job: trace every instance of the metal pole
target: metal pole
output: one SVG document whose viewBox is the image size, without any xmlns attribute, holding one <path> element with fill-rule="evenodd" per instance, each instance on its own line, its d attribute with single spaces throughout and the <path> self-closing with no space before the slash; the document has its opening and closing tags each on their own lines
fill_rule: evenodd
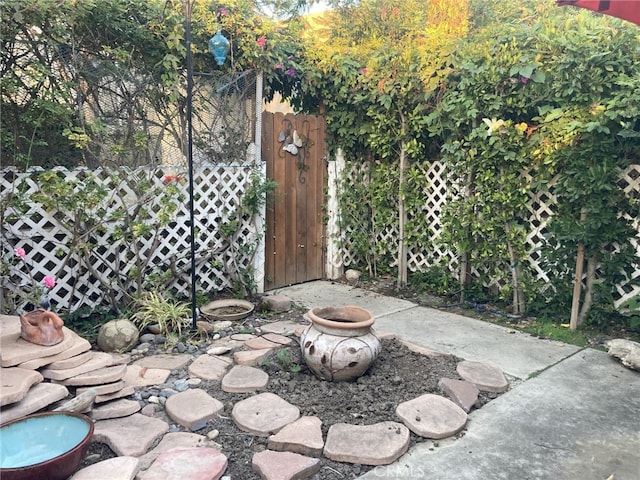
<svg viewBox="0 0 640 480">
<path fill-rule="evenodd" d="M 192 119 L 193 68 L 192 63 L 191 38 L 191 0 L 186 0 L 185 5 L 185 20 L 186 64 L 187 83 L 186 102 L 187 128 L 188 137 L 187 146 L 188 175 L 189 181 L 189 203 L 190 225 L 190 249 L 191 271 L 191 304 L 192 326 L 193 331 L 197 329 L 196 285 L 195 236 L 194 193 L 193 156 Z"/>
</svg>

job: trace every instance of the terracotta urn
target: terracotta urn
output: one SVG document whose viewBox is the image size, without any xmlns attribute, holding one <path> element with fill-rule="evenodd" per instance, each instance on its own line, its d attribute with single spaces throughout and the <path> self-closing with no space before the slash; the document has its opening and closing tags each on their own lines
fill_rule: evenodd
<svg viewBox="0 0 640 480">
<path fill-rule="evenodd" d="M 42 309 L 37 309 L 20 316 L 21 328 L 21 337 L 25 340 L 38 345 L 49 346 L 55 345 L 61 342 L 64 338 L 63 328 L 64 324 L 63 320 L 57 315 L 50 311 Z"/>
<path fill-rule="evenodd" d="M 312 322 L 303 332 L 301 336 L 301 348 L 303 357 L 308 367 L 321 379 L 332 381 L 346 381 L 353 380 L 363 375 L 376 359 L 380 351 L 380 342 L 372 329 L 374 318 L 370 312 L 359 307 L 351 306 L 337 307 L 313 308 L 307 312 L 306 317 Z"/>
</svg>

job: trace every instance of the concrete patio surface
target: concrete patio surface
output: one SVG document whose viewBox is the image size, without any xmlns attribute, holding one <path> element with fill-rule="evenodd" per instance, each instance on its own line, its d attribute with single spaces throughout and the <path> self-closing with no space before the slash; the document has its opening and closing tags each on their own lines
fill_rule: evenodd
<svg viewBox="0 0 640 480">
<path fill-rule="evenodd" d="M 512 387 L 508 392 L 471 414 L 463 438 L 423 442 L 391 465 L 375 468 L 360 478 L 459 480 L 547 480 L 640 480 L 640 373 L 625 368 L 604 352 L 540 339 L 481 321 L 439 310 L 417 306 L 411 302 L 328 281 L 315 281 L 274 290 L 268 293 L 285 295 L 304 307 L 353 305 L 368 309 L 376 318 L 375 328 L 428 348 L 472 360 L 494 364 L 511 377 Z"/>
</svg>

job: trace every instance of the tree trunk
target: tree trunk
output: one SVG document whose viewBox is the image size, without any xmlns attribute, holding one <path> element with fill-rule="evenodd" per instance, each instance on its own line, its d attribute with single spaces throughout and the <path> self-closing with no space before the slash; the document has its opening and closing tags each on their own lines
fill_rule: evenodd
<svg viewBox="0 0 640 480">
<path fill-rule="evenodd" d="M 510 258 L 511 274 L 511 282 L 513 294 L 513 306 L 512 313 L 517 314 L 525 314 L 525 306 L 524 293 L 520 281 L 519 282 L 520 272 L 519 259 L 514 250 L 511 241 L 507 241 L 507 245 Z M 509 233 L 511 229 L 508 223 L 505 227 L 505 231 Z"/>
<path fill-rule="evenodd" d="M 583 304 L 577 319 L 577 326 L 581 325 L 585 321 L 586 317 L 590 310 L 593 300 L 593 289 L 595 281 L 596 271 L 598 263 L 598 258 L 596 254 L 588 258 L 587 263 L 586 286 Z"/>
<path fill-rule="evenodd" d="M 407 247 L 405 239 L 407 217 L 405 201 L 404 185 L 405 181 L 405 175 L 407 167 L 405 144 L 404 140 L 401 141 L 400 156 L 399 189 L 399 201 L 398 205 L 399 215 L 399 227 L 398 256 L 397 261 L 398 265 L 397 288 L 399 289 L 407 284 Z M 403 132 L 404 130 L 404 116 L 403 119 Z"/>
</svg>

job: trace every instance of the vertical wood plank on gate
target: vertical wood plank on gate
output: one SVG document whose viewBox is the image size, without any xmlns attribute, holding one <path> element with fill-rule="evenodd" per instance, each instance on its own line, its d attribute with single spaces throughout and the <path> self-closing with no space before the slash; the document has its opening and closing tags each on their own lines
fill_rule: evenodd
<svg viewBox="0 0 640 480">
<path fill-rule="evenodd" d="M 316 248 L 316 239 L 319 226 L 317 222 L 315 207 L 318 194 L 317 187 L 318 161 L 317 122 L 317 118 L 309 116 L 304 120 L 308 123 L 304 131 L 309 135 L 308 144 L 306 147 L 309 155 L 308 164 L 308 169 L 305 173 L 307 194 L 307 201 L 305 214 L 307 225 L 307 235 L 305 247 L 306 254 L 305 259 L 305 278 L 315 278 L 314 263 L 314 257 L 317 253 Z"/>
<path fill-rule="evenodd" d="M 292 167 L 295 172 L 295 189 L 296 207 L 295 216 L 296 220 L 295 271 L 295 283 L 305 282 L 306 278 L 306 261 L 307 223 L 306 208 L 308 197 L 307 187 L 308 185 L 308 174 L 301 165 L 306 165 L 307 161 L 305 157 L 306 149 L 301 148 L 297 158 L 291 159 L 296 163 Z M 300 116 L 296 116 L 295 128 L 299 134 L 303 134 L 303 124 L 306 117 Z"/>
<path fill-rule="evenodd" d="M 297 231 L 298 227 L 297 220 L 297 199 L 296 195 L 297 183 L 297 169 L 295 157 L 288 153 L 283 151 L 286 172 L 285 189 L 286 202 L 287 206 L 285 214 L 285 231 L 286 243 L 285 254 L 286 274 L 285 281 L 287 285 L 297 283 Z M 292 134 L 295 127 L 295 115 L 291 114 L 286 114 L 284 124 L 285 130 Z"/>
<path fill-rule="evenodd" d="M 267 200 L 265 224 L 266 229 L 265 234 L 265 283 L 264 288 L 269 289 L 274 287 L 275 257 L 274 252 L 276 251 L 275 240 L 275 204 L 278 193 L 276 190 Z M 274 133 L 274 118 L 273 114 L 267 112 L 263 112 L 262 117 L 262 130 L 261 135 L 262 157 L 266 164 L 266 175 L 267 179 L 274 179 L 274 143 L 277 137 L 277 133 Z"/>
<path fill-rule="evenodd" d="M 274 115 L 274 135 L 272 141 L 274 145 L 274 180 L 279 185 L 276 196 L 274 212 L 275 258 L 274 279 L 276 279 L 276 286 L 286 285 L 286 234 L 286 212 L 287 208 L 286 183 L 286 171 L 284 157 L 285 153 L 276 138 L 284 128 L 284 116 L 281 112 Z"/>
<path fill-rule="evenodd" d="M 315 158 L 315 167 L 313 179 L 314 183 L 314 190 L 313 203 L 309 209 L 309 216 L 310 220 L 314 225 L 313 233 L 314 233 L 313 239 L 309 240 L 310 245 L 313 249 L 308 251 L 308 274 L 310 278 L 315 279 L 323 278 L 324 274 L 324 251 L 325 253 L 324 236 L 325 229 L 324 220 L 324 208 L 325 176 L 326 169 L 325 156 L 326 151 L 325 136 L 325 126 L 323 117 L 314 117 L 313 130 L 314 144 L 312 148 Z"/>
</svg>

